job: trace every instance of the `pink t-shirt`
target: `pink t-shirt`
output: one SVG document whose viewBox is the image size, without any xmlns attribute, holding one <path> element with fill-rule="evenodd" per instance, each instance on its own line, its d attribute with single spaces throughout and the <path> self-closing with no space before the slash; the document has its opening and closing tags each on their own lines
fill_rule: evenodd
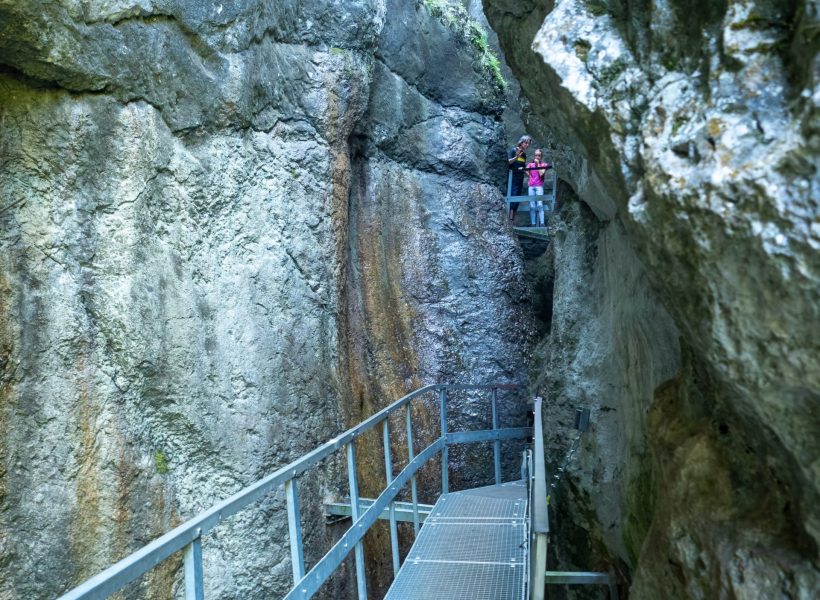
<svg viewBox="0 0 820 600">
<path fill-rule="evenodd" d="M 537 169 L 532 169 L 534 170 L 529 171 L 529 180 L 528 185 L 531 187 L 542 187 L 544 184 L 544 178 Z M 537 163 L 534 162 L 527 164 L 527 168 L 538 167 L 546 168 L 549 166 L 548 163 L 541 162 Z"/>
</svg>

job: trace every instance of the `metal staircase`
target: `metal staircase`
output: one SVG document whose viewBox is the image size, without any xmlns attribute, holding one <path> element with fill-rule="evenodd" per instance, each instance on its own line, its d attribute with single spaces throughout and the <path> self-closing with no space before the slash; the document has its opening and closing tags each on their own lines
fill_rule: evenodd
<svg viewBox="0 0 820 600">
<path fill-rule="evenodd" d="M 355 572 L 358 600 L 367 599 L 363 537 L 379 518 L 389 521 L 394 580 L 386 596 L 388 600 L 544 599 L 546 583 L 583 583 L 608 584 L 613 598 L 618 597 L 612 576 L 601 573 L 551 573 L 546 571 L 547 541 L 549 530 L 546 475 L 540 398 L 535 399 L 533 409 L 534 427 L 499 428 L 498 391 L 515 391 L 515 385 L 490 384 L 482 385 L 429 385 L 410 393 L 353 428 L 207 510 L 66 593 L 59 600 L 99 599 L 108 597 L 181 550 L 184 557 L 184 599 L 204 600 L 203 538 L 225 520 L 279 488 L 285 489 L 293 583 L 286 600 L 311 598 L 352 552 L 355 558 Z M 325 511 L 332 518 L 351 517 L 350 527 L 323 557 L 308 568 L 304 561 L 297 477 L 339 450 L 346 453 L 350 494 L 348 501 L 328 504 Z M 448 448 L 454 445 L 492 442 L 494 485 L 450 493 Z M 356 463 L 356 441 L 366 432 L 381 426 L 387 486 L 376 499 L 360 499 Z M 448 427 L 448 394 L 466 391 L 488 393 L 492 430 L 449 431 Z M 429 408 L 431 394 L 439 411 L 440 435 L 419 453 L 415 451 L 411 405 L 426 400 Z M 433 506 L 418 503 L 415 473 L 437 454 L 441 460 L 441 494 Z M 503 440 L 533 440 L 523 453 L 520 481 L 502 482 L 501 455 Z M 407 465 L 396 474 L 393 469 L 390 417 L 403 411 Z M 414 522 L 415 542 L 401 565 L 397 522 Z M 409 485 L 410 502 L 398 502 L 396 497 Z"/>
</svg>

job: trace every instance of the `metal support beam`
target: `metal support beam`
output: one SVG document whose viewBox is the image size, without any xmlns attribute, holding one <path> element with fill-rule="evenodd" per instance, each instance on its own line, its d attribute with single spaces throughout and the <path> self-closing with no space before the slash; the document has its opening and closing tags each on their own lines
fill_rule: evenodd
<svg viewBox="0 0 820 600">
<path fill-rule="evenodd" d="M 360 514 L 357 474 L 354 443 L 352 440 L 347 446 L 347 456 L 349 483 L 352 512 L 353 527 L 355 527 Z M 361 540 L 356 543 L 354 550 L 358 600 L 367 600 L 367 595 L 363 544 Z"/>
<path fill-rule="evenodd" d="M 395 517 L 398 522 L 414 522 L 417 517 L 419 522 L 423 522 L 430 513 L 433 505 L 416 503 L 414 513 L 414 506 L 412 502 L 402 502 L 394 501 Z M 325 516 L 352 517 L 352 505 L 348 502 L 333 502 L 324 505 L 325 512 Z M 374 500 L 360 497 L 359 504 L 362 510 L 365 510 L 373 504 Z M 389 508 L 377 516 L 381 520 L 389 520 L 390 516 Z"/>
<path fill-rule="evenodd" d="M 304 576 L 304 565 L 302 533 L 299 500 L 297 485 L 295 479 L 289 479 L 285 484 L 286 501 L 287 505 L 288 527 L 293 577 L 295 586 Z"/>
<path fill-rule="evenodd" d="M 608 573 L 596 572 L 573 572 L 547 571 L 544 576 L 547 584 L 587 585 L 608 585 L 610 581 L 610 576 Z"/>
<path fill-rule="evenodd" d="M 409 402 L 405 407 L 406 427 L 408 455 L 408 464 L 413 462 L 414 457 L 414 448 L 411 409 Z M 411 482 L 411 496 L 413 511 L 414 535 L 418 536 L 420 525 L 416 475 L 413 475 Z"/>
<path fill-rule="evenodd" d="M 448 472 L 449 464 L 447 443 L 442 447 L 441 456 L 442 486 L 442 494 L 446 494 L 449 493 L 449 487 Z M 441 437 L 446 439 L 447 431 L 447 411 L 446 404 L 447 398 L 445 389 L 440 389 L 440 410 L 441 432 Z"/>
<path fill-rule="evenodd" d="M 204 587 L 202 561 L 201 537 L 197 537 L 189 544 L 184 548 L 184 562 L 185 600 L 204 600 Z"/>
<path fill-rule="evenodd" d="M 483 441 L 489 441 L 526 438 L 532 436 L 533 428 L 522 427 L 520 428 L 508 428 L 496 430 L 468 431 L 451 432 L 446 435 L 446 441 L 448 445 L 478 442 Z"/>
<path fill-rule="evenodd" d="M 395 502 L 391 501 L 389 505 L 389 524 L 394 577 L 398 573 L 400 566 L 397 523 L 396 519 Z M 386 481 L 386 488 L 391 486 L 394 478 L 390 442 L 389 419 L 383 420 L 383 439 L 385 459 Z"/>
<path fill-rule="evenodd" d="M 606 585 L 609 589 L 610 600 L 618 600 L 617 581 L 613 573 L 591 572 L 574 572 L 546 571 L 545 576 L 546 584 L 581 585 Z"/>
<path fill-rule="evenodd" d="M 517 227 L 512 227 L 519 236 L 545 241 L 549 240 L 548 229 L 545 227 Z"/>
<path fill-rule="evenodd" d="M 493 444 L 495 481 L 496 485 L 501 485 L 501 462 L 500 460 L 501 444 L 500 440 L 495 440 Z M 497 399 L 497 388 L 492 388 L 492 427 L 493 431 L 498 431 Z"/>
<path fill-rule="evenodd" d="M 608 584 L 610 595 L 610 600 L 619 600 L 619 597 L 617 585 L 617 579 L 615 575 L 614 570 L 611 570 L 609 574 L 609 580 Z"/>
</svg>

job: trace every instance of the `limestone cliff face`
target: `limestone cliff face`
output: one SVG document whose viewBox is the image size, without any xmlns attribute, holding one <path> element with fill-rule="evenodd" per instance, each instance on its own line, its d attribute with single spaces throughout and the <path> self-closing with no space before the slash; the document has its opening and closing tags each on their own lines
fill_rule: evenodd
<svg viewBox="0 0 820 600">
<path fill-rule="evenodd" d="M 206 507 L 296 457 L 376 408 L 423 382 L 522 378 L 529 324 L 527 294 L 520 282 L 520 253 L 503 231 L 492 163 L 501 149 L 497 91 L 464 39 L 415 3 L 393 0 L 204 3 L 184 0 L 128 0 L 104 2 L 2 0 L 0 4 L 0 534 L 0 598 L 51 598 Z M 203 542 L 209 597 L 272 598 L 288 587 L 290 575 L 282 497 L 274 495 L 257 511 L 237 516 Z M 309 555 L 316 556 L 329 546 L 320 512 L 322 499 L 336 494 L 345 473 L 332 463 L 301 482 Z M 179 583 L 178 563 L 170 561 L 128 592 L 135 597 L 169 598 Z M 384 468 L 365 452 L 363 487 L 378 485 Z M 512 403 L 506 413 L 516 419 L 522 406 Z"/>
<path fill-rule="evenodd" d="M 592 403 L 596 425 L 584 445 L 561 510 L 573 511 L 585 531 L 564 529 L 565 539 L 586 540 L 587 556 L 572 558 L 606 562 L 606 553 L 616 556 L 636 598 L 811 597 L 818 587 L 820 380 L 818 365 L 818 178 L 818 10 L 815 2 L 626 2 L 485 0 L 484 7 L 532 108 L 527 120 L 533 131 L 551 139 L 559 170 L 593 214 L 572 207 L 556 225 L 555 308 L 545 384 L 555 397 L 554 414 L 567 421 L 570 406 Z M 552 439 L 556 453 L 566 446 L 567 430 L 557 427 Z"/>
</svg>

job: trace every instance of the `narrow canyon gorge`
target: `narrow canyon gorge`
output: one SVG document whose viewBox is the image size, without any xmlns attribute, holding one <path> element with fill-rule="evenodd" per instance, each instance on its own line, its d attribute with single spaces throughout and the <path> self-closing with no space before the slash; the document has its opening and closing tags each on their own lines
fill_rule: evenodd
<svg viewBox="0 0 820 600">
<path fill-rule="evenodd" d="M 54 599 L 125 556 L 426 384 L 518 384 L 500 397 L 499 418 L 505 427 L 526 427 L 533 397 L 542 396 L 546 459 L 555 482 L 550 494 L 550 569 L 612 573 L 622 599 L 814 599 L 820 594 L 820 87 L 820 3 L 813 0 L 124 0 L 0 0 L 0 600 Z M 293 586 L 284 491 L 279 490 L 221 524 L 203 542 L 206 599 L 282 598 Z M 527 133 L 557 173 L 557 202 L 542 239 L 527 239 L 511 226 L 504 206 L 508 150 Z M 299 478 L 306 562 L 316 563 L 345 527 L 328 521 L 323 505 L 345 499 L 349 477 L 341 454 Z M 182 556 L 174 555 L 119 593 L 128 600 L 183 598 Z M 369 597 L 382 598 L 392 581 L 388 531 L 381 523 L 365 537 Z M 491 454 L 467 451 L 451 453 L 450 486 L 463 488 L 491 484 Z M 385 485 L 382 449 L 362 439 L 357 462 L 363 495 L 374 499 Z M 448 412 L 452 429 L 489 426 L 486 404 L 476 393 L 454 394 Z M 316 597 L 357 598 L 351 558 Z M 553 586 L 548 598 L 608 598 L 606 588 Z M 436 436 L 439 416 L 423 407 L 412 414 L 421 435 Z M 438 465 L 419 477 L 421 501 L 435 502 Z M 579 438 L 573 422 L 577 408 L 589 408 L 591 425 Z M 518 458 L 503 461 L 504 479 L 518 478 Z M 412 541 L 412 528 L 401 528 L 403 556 Z"/>
</svg>

